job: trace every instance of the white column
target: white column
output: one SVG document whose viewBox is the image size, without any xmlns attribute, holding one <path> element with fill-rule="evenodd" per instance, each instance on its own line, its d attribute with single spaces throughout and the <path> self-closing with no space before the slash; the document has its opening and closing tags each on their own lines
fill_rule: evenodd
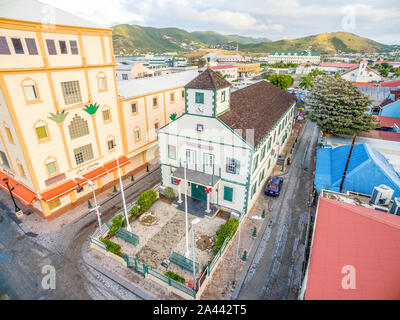
<svg viewBox="0 0 400 320">
<path fill-rule="evenodd" d="M 206 212 L 209 213 L 211 212 L 210 207 L 210 200 L 211 192 L 207 194 L 207 207 Z"/>
<path fill-rule="evenodd" d="M 181 181 L 178 186 L 178 203 L 182 203 L 181 190 L 181 182 L 183 181 Z"/>
</svg>

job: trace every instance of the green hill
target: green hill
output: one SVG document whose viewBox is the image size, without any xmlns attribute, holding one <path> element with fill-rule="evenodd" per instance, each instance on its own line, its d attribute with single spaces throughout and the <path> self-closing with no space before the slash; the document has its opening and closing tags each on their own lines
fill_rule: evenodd
<svg viewBox="0 0 400 320">
<path fill-rule="evenodd" d="M 272 41 L 269 39 L 264 37 L 260 38 L 249 37 L 237 35 L 225 35 L 212 31 L 196 31 L 190 33 L 204 43 L 211 45 L 216 45 L 227 44 L 232 43 L 236 45 L 236 42 L 240 44 L 254 44 L 258 43 Z"/>
<path fill-rule="evenodd" d="M 122 24 L 113 27 L 113 37 L 114 53 L 117 55 L 131 55 L 137 53 L 145 53 L 149 52 L 158 53 L 166 52 L 170 51 L 175 52 L 181 52 L 207 46 L 188 32 L 177 28 L 160 28 L 146 27 L 135 25 Z"/>
<path fill-rule="evenodd" d="M 290 50 L 294 51 L 301 50 L 305 50 L 311 47 L 313 51 L 319 51 L 323 53 L 333 54 L 339 52 L 352 53 L 356 52 L 369 53 L 379 52 L 389 48 L 390 47 L 367 38 L 361 37 L 351 33 L 343 32 L 337 32 L 333 33 L 323 33 L 302 38 L 290 40 L 282 40 L 270 42 L 266 42 L 255 44 L 249 44 L 239 45 L 240 50 L 244 51 L 257 53 L 262 52 L 270 52 L 276 50 Z"/>
</svg>

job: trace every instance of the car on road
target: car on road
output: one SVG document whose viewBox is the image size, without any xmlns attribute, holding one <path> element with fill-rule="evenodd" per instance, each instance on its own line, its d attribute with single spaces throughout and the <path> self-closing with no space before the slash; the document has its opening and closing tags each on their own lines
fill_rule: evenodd
<svg viewBox="0 0 400 320">
<path fill-rule="evenodd" d="M 266 185 L 265 189 L 265 193 L 266 195 L 275 196 L 279 196 L 282 187 L 283 181 L 283 177 L 273 176 L 271 177 L 270 177 Z"/>
</svg>

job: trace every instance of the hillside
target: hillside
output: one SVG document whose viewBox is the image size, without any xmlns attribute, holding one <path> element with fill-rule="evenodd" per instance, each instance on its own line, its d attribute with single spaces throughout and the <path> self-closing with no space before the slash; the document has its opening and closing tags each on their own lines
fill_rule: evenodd
<svg viewBox="0 0 400 320">
<path fill-rule="evenodd" d="M 156 53 L 169 52 L 181 52 L 197 48 L 205 47 L 207 46 L 188 32 L 177 28 L 160 28 L 146 27 L 135 25 L 122 24 L 113 27 L 113 37 L 114 53 L 117 55 L 130 55 L 138 53 L 144 53 L 151 52 Z"/>
<path fill-rule="evenodd" d="M 260 38 L 249 37 L 237 35 L 225 35 L 212 31 L 196 31 L 190 33 L 204 43 L 211 45 L 219 45 L 232 43 L 236 46 L 236 42 L 240 44 L 254 44 L 264 42 L 268 42 L 272 40 L 264 37 Z"/>
<path fill-rule="evenodd" d="M 343 32 L 336 32 L 334 33 L 322 33 L 320 34 L 292 40 L 283 40 L 253 44 L 239 45 L 239 47 L 242 51 L 257 52 L 270 52 L 274 50 L 305 50 L 311 46 L 312 50 L 332 54 L 339 52 L 339 51 L 348 53 L 357 52 L 372 53 L 379 52 L 390 47 L 367 38 L 361 37 L 351 33 Z"/>
</svg>

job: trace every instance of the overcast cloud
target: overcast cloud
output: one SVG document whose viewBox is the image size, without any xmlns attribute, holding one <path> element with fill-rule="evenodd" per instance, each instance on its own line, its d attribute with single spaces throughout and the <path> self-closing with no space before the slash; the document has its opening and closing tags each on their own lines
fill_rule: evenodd
<svg viewBox="0 0 400 320">
<path fill-rule="evenodd" d="M 109 27 L 116 24 L 125 23 L 159 27 L 178 27 L 188 31 L 203 30 L 211 30 L 226 34 L 236 34 L 260 37 L 267 37 L 273 40 L 290 39 L 326 32 L 347 31 L 387 44 L 400 44 L 400 0 L 365 0 L 361 1 L 327 0 L 280 0 L 234 0 L 228 1 L 214 0 L 71 0 L 41 0 L 42 2 L 50 4 L 100 25 Z"/>
</svg>

